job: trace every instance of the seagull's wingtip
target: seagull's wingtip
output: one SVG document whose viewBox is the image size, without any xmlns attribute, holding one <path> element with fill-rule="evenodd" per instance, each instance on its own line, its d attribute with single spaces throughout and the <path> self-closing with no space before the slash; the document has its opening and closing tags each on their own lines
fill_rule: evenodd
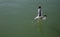
<svg viewBox="0 0 60 37">
<path fill-rule="evenodd" d="M 46 17 L 43 17 L 42 20 L 46 20 Z"/>
</svg>

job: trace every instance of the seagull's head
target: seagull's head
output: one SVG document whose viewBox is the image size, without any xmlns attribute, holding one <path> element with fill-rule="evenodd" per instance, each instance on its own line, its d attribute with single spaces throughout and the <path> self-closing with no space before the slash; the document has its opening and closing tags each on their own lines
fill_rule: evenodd
<svg viewBox="0 0 60 37">
<path fill-rule="evenodd" d="M 37 7 L 40 8 L 41 8 L 41 6 Z"/>
</svg>

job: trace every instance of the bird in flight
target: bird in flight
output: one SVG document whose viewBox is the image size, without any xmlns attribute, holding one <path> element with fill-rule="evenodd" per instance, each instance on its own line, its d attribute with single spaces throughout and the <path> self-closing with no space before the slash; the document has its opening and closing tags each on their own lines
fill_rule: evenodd
<svg viewBox="0 0 60 37">
<path fill-rule="evenodd" d="M 47 16 L 48 15 L 43 15 L 43 13 L 41 7 L 40 5 L 38 8 L 38 15 L 33 19 L 37 20 L 41 19 L 39 20 L 45 20 Z"/>
</svg>

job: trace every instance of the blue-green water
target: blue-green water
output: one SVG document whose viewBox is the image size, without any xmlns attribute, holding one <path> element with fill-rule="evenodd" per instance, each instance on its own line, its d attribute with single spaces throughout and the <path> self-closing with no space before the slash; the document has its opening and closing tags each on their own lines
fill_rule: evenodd
<svg viewBox="0 0 60 37">
<path fill-rule="evenodd" d="M 59 22 L 60 18 L 60 6 L 59 2 L 60 4 L 60 0 L 0 0 L 0 37 L 60 37 L 60 24 L 59 26 L 60 22 L 60 20 Z M 46 20 L 41 23 L 43 24 L 39 23 L 37 24 L 34 20 L 34 19 L 37 15 L 37 9 L 39 5 L 41 5 L 44 13 L 45 14 L 47 15 L 47 19 Z M 38 31 L 39 27 L 40 26 L 41 31 Z"/>
</svg>

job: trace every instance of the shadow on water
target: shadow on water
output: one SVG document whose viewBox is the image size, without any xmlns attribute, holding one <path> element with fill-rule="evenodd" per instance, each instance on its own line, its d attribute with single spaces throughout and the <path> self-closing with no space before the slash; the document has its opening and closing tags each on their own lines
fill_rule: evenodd
<svg viewBox="0 0 60 37">
<path fill-rule="evenodd" d="M 35 21 L 35 26 L 37 31 L 42 35 L 39 36 L 44 37 L 43 26 L 44 21 L 40 20 L 35 20 L 34 23 Z"/>
</svg>

